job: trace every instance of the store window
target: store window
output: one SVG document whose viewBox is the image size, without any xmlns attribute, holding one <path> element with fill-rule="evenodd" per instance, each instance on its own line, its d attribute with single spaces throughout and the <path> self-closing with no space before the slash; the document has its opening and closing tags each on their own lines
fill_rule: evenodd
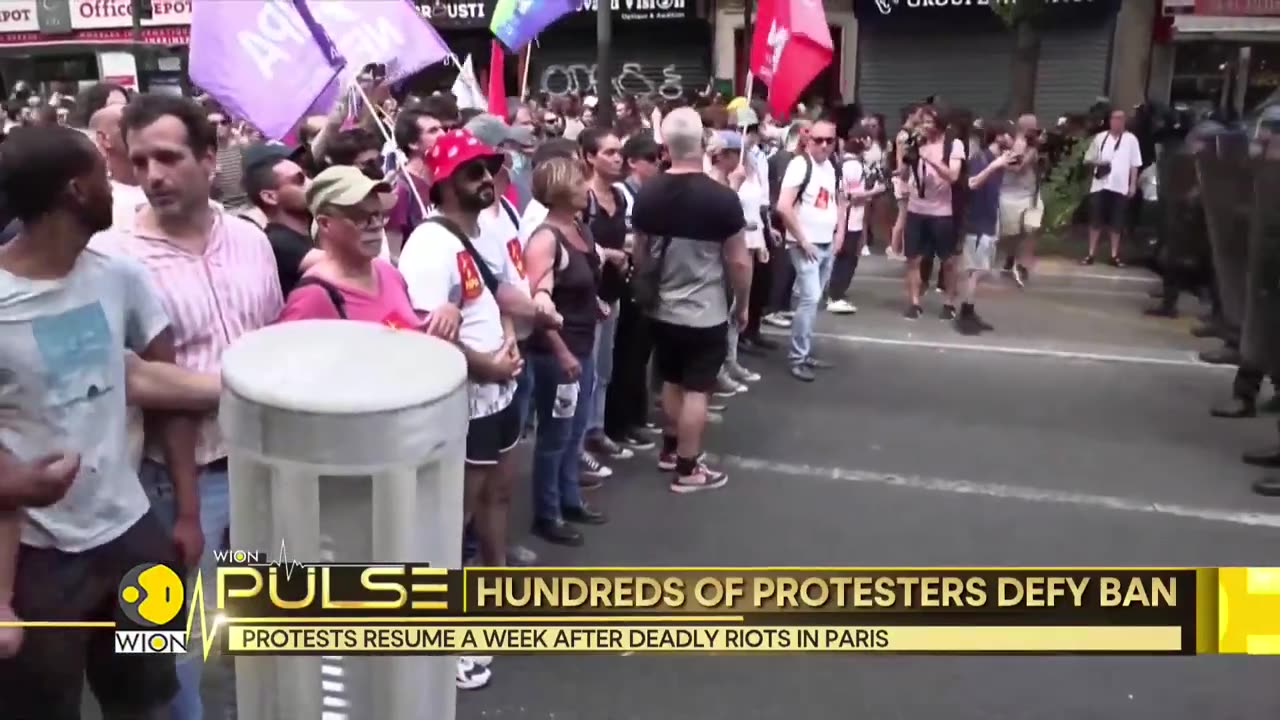
<svg viewBox="0 0 1280 720">
<path fill-rule="evenodd" d="M 1194 107 L 1209 109 L 1219 106 L 1224 99 L 1239 53 L 1239 45 L 1234 43 L 1210 42 L 1189 42 L 1177 44 L 1170 93 L 1170 104 L 1185 104 Z"/>
<path fill-rule="evenodd" d="M 1250 64 L 1246 80 L 1245 101 L 1244 105 L 1246 109 L 1255 108 L 1280 90 L 1280 44 L 1257 44 L 1250 47 Z"/>
</svg>

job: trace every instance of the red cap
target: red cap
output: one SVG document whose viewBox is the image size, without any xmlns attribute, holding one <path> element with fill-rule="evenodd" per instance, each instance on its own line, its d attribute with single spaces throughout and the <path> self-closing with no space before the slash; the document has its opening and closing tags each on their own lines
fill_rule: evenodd
<svg viewBox="0 0 1280 720">
<path fill-rule="evenodd" d="M 445 180 L 459 167 L 468 162 L 479 158 L 486 159 L 490 172 L 495 173 L 499 171 L 505 160 L 504 155 L 477 140 L 471 133 L 463 129 L 454 129 L 438 137 L 432 150 L 426 154 L 425 161 L 434 182 Z"/>
</svg>

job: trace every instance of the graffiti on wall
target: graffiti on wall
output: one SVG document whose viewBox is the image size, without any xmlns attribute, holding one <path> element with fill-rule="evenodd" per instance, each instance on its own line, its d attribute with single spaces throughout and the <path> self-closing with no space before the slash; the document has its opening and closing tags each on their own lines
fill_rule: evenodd
<svg viewBox="0 0 1280 720">
<path fill-rule="evenodd" d="M 662 65 L 650 65 L 638 62 L 625 62 L 620 65 L 612 80 L 614 96 L 634 95 L 638 97 L 650 97 L 657 96 L 667 99 L 677 99 L 685 93 L 685 80 L 677 70 L 674 63 Z M 555 97 L 576 94 L 580 96 L 596 95 L 596 65 L 584 63 L 547 64 L 541 71 L 538 87 L 541 91 Z"/>
</svg>

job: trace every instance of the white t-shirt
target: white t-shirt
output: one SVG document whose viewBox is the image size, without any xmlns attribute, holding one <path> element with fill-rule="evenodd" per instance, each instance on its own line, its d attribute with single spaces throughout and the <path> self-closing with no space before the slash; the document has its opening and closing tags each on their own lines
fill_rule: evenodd
<svg viewBox="0 0 1280 720">
<path fill-rule="evenodd" d="M 113 198 L 113 228 L 128 231 L 132 230 L 135 218 L 139 209 L 143 206 L 148 204 L 148 200 L 140 185 L 129 185 L 112 180 L 111 182 Z"/>
<path fill-rule="evenodd" d="M 781 185 L 781 189 L 798 188 L 803 182 L 807 165 L 812 167 L 810 179 L 797 203 L 797 215 L 807 241 L 815 245 L 832 244 L 838 223 L 836 175 L 834 166 L 829 160 L 820 165 L 805 156 L 797 156 L 788 163 Z M 792 237 L 788 236 L 788 240 L 795 241 Z"/>
<path fill-rule="evenodd" d="M 86 248 L 66 277 L 56 280 L 29 280 L 0 270 L 0 344 L 5 354 L 0 373 L 0 405 L 16 395 L 37 399 L 39 417 L 0 422 L 0 443 L 21 459 L 30 460 L 52 452 L 79 452 L 82 465 L 66 496 L 50 507 L 25 509 L 21 537 L 24 544 L 79 554 L 120 537 L 148 511 L 150 504 L 139 481 L 135 465 L 129 463 L 125 384 L 125 349 L 141 352 L 170 324 L 146 270 L 133 259 L 108 256 Z"/>
<path fill-rule="evenodd" d="M 530 237 L 537 228 L 545 222 L 549 210 L 536 199 L 530 199 L 520 220 L 519 238 L 523 246 L 527 246 Z"/>
<path fill-rule="evenodd" d="M 527 239 L 521 239 L 522 232 L 520 224 L 513 224 L 511 218 L 516 210 L 503 198 L 499 198 L 499 205 L 479 214 L 480 236 L 473 242 L 491 270 L 500 281 L 511 285 L 527 296 L 531 295 L 523 260 Z M 526 340 L 533 331 L 532 323 L 516 319 L 514 325 L 518 340 Z"/>
<path fill-rule="evenodd" d="M 862 161 L 855 157 L 849 157 L 842 164 L 842 179 L 845 185 L 844 193 L 874 189 L 865 187 L 866 169 Z M 866 204 L 857 204 L 850 202 L 847 225 L 847 231 L 858 232 L 864 230 L 864 224 L 866 208 Z"/>
<path fill-rule="evenodd" d="M 398 267 L 406 282 L 412 304 L 418 311 L 429 312 L 448 302 L 460 306 L 462 318 L 459 339 L 464 346 L 476 353 L 493 353 L 500 349 L 504 341 L 500 310 L 495 297 L 486 287 L 482 276 L 472 257 L 452 232 L 435 222 L 423 222 L 412 233 L 401 254 Z M 470 415 L 472 419 L 490 416 L 505 409 L 512 402 L 516 382 L 486 383 L 471 381 L 469 385 Z M 472 242 L 489 264 L 490 258 L 480 247 L 485 241 L 475 237 Z M 506 273 L 494 273 L 501 280 Z"/>
<path fill-rule="evenodd" d="M 1126 130 L 1118 141 L 1110 132 L 1105 131 L 1094 138 L 1087 152 L 1087 157 L 1111 163 L 1111 171 L 1104 179 L 1092 178 L 1090 193 L 1106 190 L 1125 195 L 1129 193 L 1131 169 L 1142 167 L 1141 150 L 1137 138 Z"/>
</svg>

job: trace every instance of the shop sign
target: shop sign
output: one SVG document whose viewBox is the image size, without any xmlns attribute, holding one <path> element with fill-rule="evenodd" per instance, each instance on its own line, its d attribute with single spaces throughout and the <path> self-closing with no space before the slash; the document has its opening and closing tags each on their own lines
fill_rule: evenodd
<svg viewBox="0 0 1280 720">
<path fill-rule="evenodd" d="M 993 14 L 993 6 L 1014 5 L 1020 0 L 854 0 L 855 13 L 860 20 L 868 21 L 887 20 L 925 20 L 930 18 L 947 22 L 970 18 L 990 18 Z M 1050 18 L 1097 17 L 1114 13 L 1118 8 L 1120 0 L 1039 0 L 1044 6 L 1043 10 Z"/>
<path fill-rule="evenodd" d="M 133 22 L 132 13 L 133 2 L 129 0 L 70 0 L 72 15 L 72 25 L 76 30 L 131 27 Z M 152 0 L 153 17 L 142 21 L 143 26 L 187 25 L 191 20 L 191 7 L 194 0 Z"/>
<path fill-rule="evenodd" d="M 34 32 L 40 30 L 37 18 L 37 0 L 2 0 L 0 4 L 0 33 L 15 32 Z"/>
<path fill-rule="evenodd" d="M 695 0 L 611 0 L 614 20 L 631 21 L 674 20 L 693 17 L 693 5 Z M 595 14 L 597 8 L 598 0 L 584 0 L 579 12 Z"/>
<path fill-rule="evenodd" d="M 1280 0 L 1196 0 L 1195 7 L 1196 14 L 1218 16 L 1280 16 Z"/>
<path fill-rule="evenodd" d="M 41 0 L 37 7 L 37 22 L 40 32 L 52 35 L 64 35 L 73 32 L 69 0 Z"/>
<path fill-rule="evenodd" d="M 498 0 L 416 0 L 419 13 L 438 29 L 476 29 L 487 28 L 491 19 L 492 11 Z"/>
</svg>

